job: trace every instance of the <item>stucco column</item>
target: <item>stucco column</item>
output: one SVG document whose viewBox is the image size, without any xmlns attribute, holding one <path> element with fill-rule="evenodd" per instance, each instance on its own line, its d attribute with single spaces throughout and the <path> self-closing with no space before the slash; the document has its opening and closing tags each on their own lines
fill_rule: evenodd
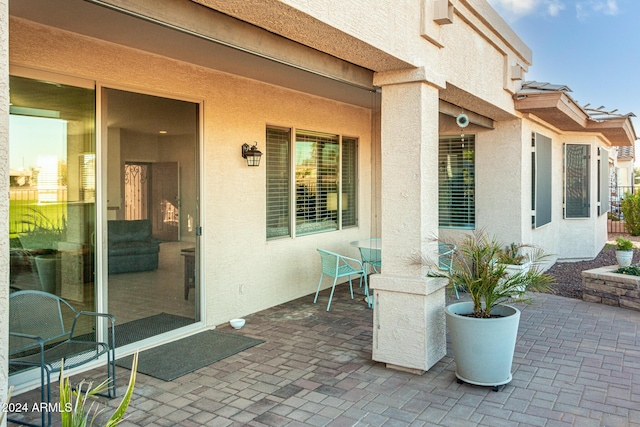
<svg viewBox="0 0 640 427">
<path fill-rule="evenodd" d="M 9 210 L 9 101 L 9 54 L 8 50 L 9 26 L 8 0 L 0 0 L 0 168 L 2 172 L 0 176 L 0 187 L 4 196 L 0 199 L 0 218 L 2 218 L 0 229 L 4 230 L 4 237 L 0 237 L 0 325 L 4 325 L 0 329 L 0 404 L 6 402 L 8 383 L 8 336 L 9 304 L 8 298 L 9 290 Z M 6 418 L 1 425 L 6 425 Z"/>
<path fill-rule="evenodd" d="M 388 367 L 422 373 L 430 368 L 446 354 L 445 318 L 444 313 L 446 279 L 427 277 L 429 270 L 437 260 L 438 208 L 438 87 L 444 85 L 428 75 L 428 70 L 420 69 L 377 73 L 374 83 L 382 88 L 381 120 L 382 186 L 382 274 L 371 276 L 371 287 L 374 291 L 373 360 L 386 363 Z"/>
</svg>

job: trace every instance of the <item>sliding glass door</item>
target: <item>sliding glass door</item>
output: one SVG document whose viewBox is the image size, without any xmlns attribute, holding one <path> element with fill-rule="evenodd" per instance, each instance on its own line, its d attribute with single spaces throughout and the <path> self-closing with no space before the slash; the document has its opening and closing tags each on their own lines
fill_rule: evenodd
<svg viewBox="0 0 640 427">
<path fill-rule="evenodd" d="M 107 282 L 109 311 L 117 317 L 122 332 L 117 334 L 117 346 L 121 346 L 191 324 L 199 320 L 198 315 L 199 295 L 196 229 L 199 221 L 197 205 L 198 177 L 198 126 L 199 104 L 110 88 L 101 91 L 103 126 L 103 140 L 106 144 L 107 240 Z"/>
<path fill-rule="evenodd" d="M 197 232 L 199 224 L 198 194 L 199 104 L 103 87 L 96 98 L 95 82 L 26 70 L 24 75 L 11 75 L 10 138 L 10 268 L 11 291 L 38 290 L 58 295 L 80 310 L 108 312 L 116 316 L 118 328 L 115 335 L 118 347 L 198 322 L 200 294 Z M 99 326 L 88 321 L 76 331 L 94 335 Z M 101 150 L 97 152 L 96 114 L 101 116 Z"/>
</svg>

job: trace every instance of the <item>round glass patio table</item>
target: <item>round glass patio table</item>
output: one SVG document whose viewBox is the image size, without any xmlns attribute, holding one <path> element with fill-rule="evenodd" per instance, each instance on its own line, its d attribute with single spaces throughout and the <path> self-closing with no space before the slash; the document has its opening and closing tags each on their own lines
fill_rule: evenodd
<svg viewBox="0 0 640 427">
<path fill-rule="evenodd" d="M 350 242 L 350 245 L 359 248 L 378 250 L 381 250 L 381 238 L 366 238 L 368 239 L 363 239 L 355 241 Z M 373 307 L 373 294 L 371 294 L 368 301 L 366 296 L 362 299 L 369 304 L 369 299 L 371 307 Z"/>
<path fill-rule="evenodd" d="M 379 238 L 368 238 L 350 242 L 350 245 L 359 248 L 374 249 L 381 250 L 381 239 Z"/>
</svg>

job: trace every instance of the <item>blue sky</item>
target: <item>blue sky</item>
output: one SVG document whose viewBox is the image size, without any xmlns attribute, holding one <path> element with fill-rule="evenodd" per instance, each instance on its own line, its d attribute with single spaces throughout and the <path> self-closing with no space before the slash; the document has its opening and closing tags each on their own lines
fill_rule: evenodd
<svg viewBox="0 0 640 427">
<path fill-rule="evenodd" d="M 566 85 L 572 89 L 571 96 L 582 105 L 588 104 L 592 107 L 604 106 L 609 110 L 618 109 L 618 113 L 634 113 L 640 117 L 640 29 L 640 0 L 487 0 L 533 51 L 533 64 L 525 76 L 525 80 L 534 80 Z M 640 137 L 640 118 L 633 118 L 633 124 L 636 132 Z"/>
</svg>

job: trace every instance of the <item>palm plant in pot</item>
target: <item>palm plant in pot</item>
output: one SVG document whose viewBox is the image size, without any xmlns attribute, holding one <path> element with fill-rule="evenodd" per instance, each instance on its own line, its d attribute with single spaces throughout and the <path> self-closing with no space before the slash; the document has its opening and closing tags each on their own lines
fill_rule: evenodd
<svg viewBox="0 0 640 427">
<path fill-rule="evenodd" d="M 620 267 L 627 267 L 631 265 L 633 256 L 633 244 L 630 240 L 620 237 L 616 238 L 616 259 Z"/>
<path fill-rule="evenodd" d="M 511 370 L 520 316 L 520 311 L 515 307 L 505 304 L 517 296 L 519 302 L 528 302 L 526 295 L 529 290 L 544 291 L 554 279 L 543 272 L 541 266 L 547 256 L 540 250 L 531 251 L 528 257 L 531 266 L 526 270 L 510 273 L 506 270 L 508 265 L 499 261 L 503 253 L 503 245 L 482 231 L 477 231 L 456 244 L 458 249 L 454 255 L 451 270 L 444 274 L 458 290 L 468 293 L 472 300 L 453 303 L 445 308 L 445 313 L 456 366 L 456 375 L 458 382 L 484 386 L 492 386 L 497 391 L 499 387 L 510 382 L 512 378 Z"/>
</svg>

